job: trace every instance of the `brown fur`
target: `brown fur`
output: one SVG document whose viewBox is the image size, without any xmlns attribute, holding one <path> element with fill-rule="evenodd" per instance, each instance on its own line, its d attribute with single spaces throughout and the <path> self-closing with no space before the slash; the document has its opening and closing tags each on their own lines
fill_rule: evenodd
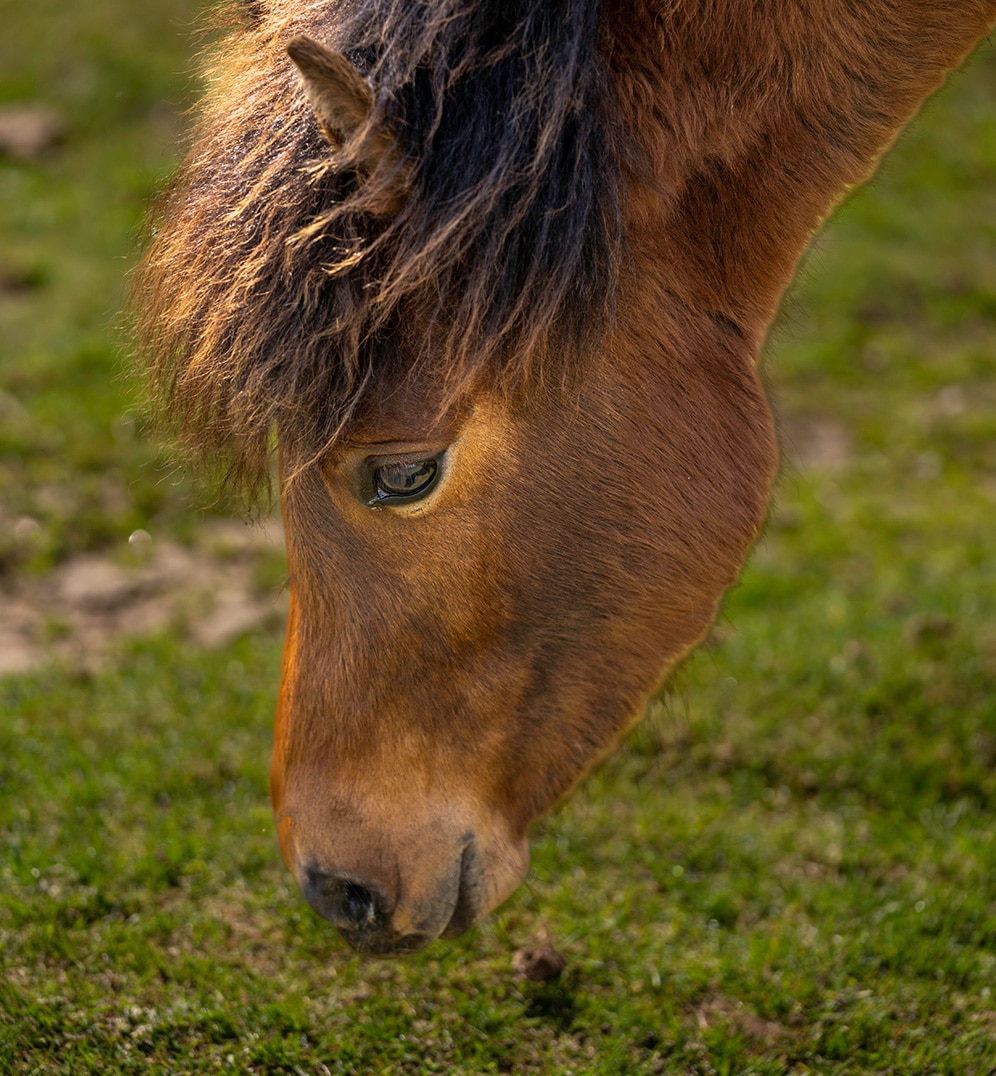
<svg viewBox="0 0 996 1076">
<path fill-rule="evenodd" d="M 881 151 L 996 16 L 994 0 L 615 0 L 557 3 L 385 0 L 346 5 L 278 0 L 253 6 L 255 24 L 228 41 L 190 159 L 159 214 L 160 229 L 138 282 L 145 342 L 178 420 L 204 445 L 231 444 L 246 467 L 261 467 L 273 423 L 278 431 L 292 598 L 275 738 L 271 788 L 283 854 L 314 905 L 366 952 L 402 952 L 466 928 L 516 888 L 527 863 L 526 831 L 627 729 L 662 676 L 704 633 L 762 523 L 776 459 L 771 418 L 756 372 L 757 351 L 802 249 L 838 197 L 872 170 Z M 370 81 L 373 109 L 341 124 L 336 79 L 309 89 L 335 147 L 323 143 L 282 45 L 300 32 L 348 55 Z M 425 501 L 372 508 L 356 496 L 357 478 L 381 459 L 430 457 L 445 450 L 445 475 Z"/>
</svg>

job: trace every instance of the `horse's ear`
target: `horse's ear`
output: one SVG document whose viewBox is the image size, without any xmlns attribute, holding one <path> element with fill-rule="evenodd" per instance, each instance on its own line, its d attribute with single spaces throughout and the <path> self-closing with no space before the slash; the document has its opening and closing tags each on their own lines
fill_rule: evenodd
<svg viewBox="0 0 996 1076">
<path fill-rule="evenodd" d="M 340 149 L 360 135 L 360 142 L 351 148 L 355 154 L 356 163 L 364 172 L 372 172 L 397 154 L 394 139 L 389 131 L 375 128 L 364 130 L 374 106 L 374 97 L 368 82 L 343 55 L 327 48 L 307 36 L 298 35 L 287 44 L 287 52 L 299 70 L 306 94 L 325 136 L 334 148 Z"/>
</svg>

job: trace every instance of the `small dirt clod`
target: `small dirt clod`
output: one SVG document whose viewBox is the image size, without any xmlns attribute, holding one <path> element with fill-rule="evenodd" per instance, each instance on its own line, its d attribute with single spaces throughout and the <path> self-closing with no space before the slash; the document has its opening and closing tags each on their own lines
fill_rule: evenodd
<svg viewBox="0 0 996 1076">
<path fill-rule="evenodd" d="M 539 982 L 550 981 L 557 978 L 563 971 L 566 965 L 566 958 L 547 941 L 533 947 L 520 949 L 514 952 L 512 959 L 514 969 L 529 980 Z"/>
</svg>

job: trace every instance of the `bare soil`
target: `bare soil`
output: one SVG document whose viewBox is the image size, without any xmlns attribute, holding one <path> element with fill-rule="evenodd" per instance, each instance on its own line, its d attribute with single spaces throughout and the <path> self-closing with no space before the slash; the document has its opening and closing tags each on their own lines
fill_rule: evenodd
<svg viewBox="0 0 996 1076">
<path fill-rule="evenodd" d="M 208 648 L 222 646 L 238 636 L 254 630 L 277 628 L 285 616 L 286 594 L 262 581 L 264 560 L 271 560 L 283 547 L 283 536 L 278 520 L 260 524 L 218 521 L 205 526 L 190 546 L 169 539 L 157 540 L 141 531 L 134 534 L 124 549 L 72 558 L 41 577 L 15 576 L 0 584 L 0 675 L 28 672 L 53 660 L 85 668 L 94 667 L 117 641 L 173 629 L 185 632 L 194 643 Z"/>
<path fill-rule="evenodd" d="M 25 102 L 0 106 L 0 155 L 6 155 L 25 161 L 37 159 L 61 141 L 65 132 L 65 121 L 54 109 L 41 103 Z"/>
</svg>

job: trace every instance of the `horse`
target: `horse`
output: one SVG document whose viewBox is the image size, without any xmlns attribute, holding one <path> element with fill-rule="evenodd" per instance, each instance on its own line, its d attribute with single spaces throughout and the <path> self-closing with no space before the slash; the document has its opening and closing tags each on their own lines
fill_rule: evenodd
<svg viewBox="0 0 996 1076">
<path fill-rule="evenodd" d="M 135 280 L 137 349 L 182 443 L 228 465 L 250 491 L 266 484 L 275 458 L 286 534 L 290 602 L 275 727 L 270 787 L 281 853 L 311 906 L 363 954 L 403 954 L 466 931 L 515 891 L 528 869 L 528 829 L 616 745 L 676 663 L 702 638 L 763 525 L 777 460 L 775 428 L 756 365 L 764 337 L 808 240 L 844 193 L 867 178 L 890 141 L 996 19 L 995 0 L 252 0 L 230 11 L 186 162 L 152 214 L 153 237 Z"/>
</svg>

